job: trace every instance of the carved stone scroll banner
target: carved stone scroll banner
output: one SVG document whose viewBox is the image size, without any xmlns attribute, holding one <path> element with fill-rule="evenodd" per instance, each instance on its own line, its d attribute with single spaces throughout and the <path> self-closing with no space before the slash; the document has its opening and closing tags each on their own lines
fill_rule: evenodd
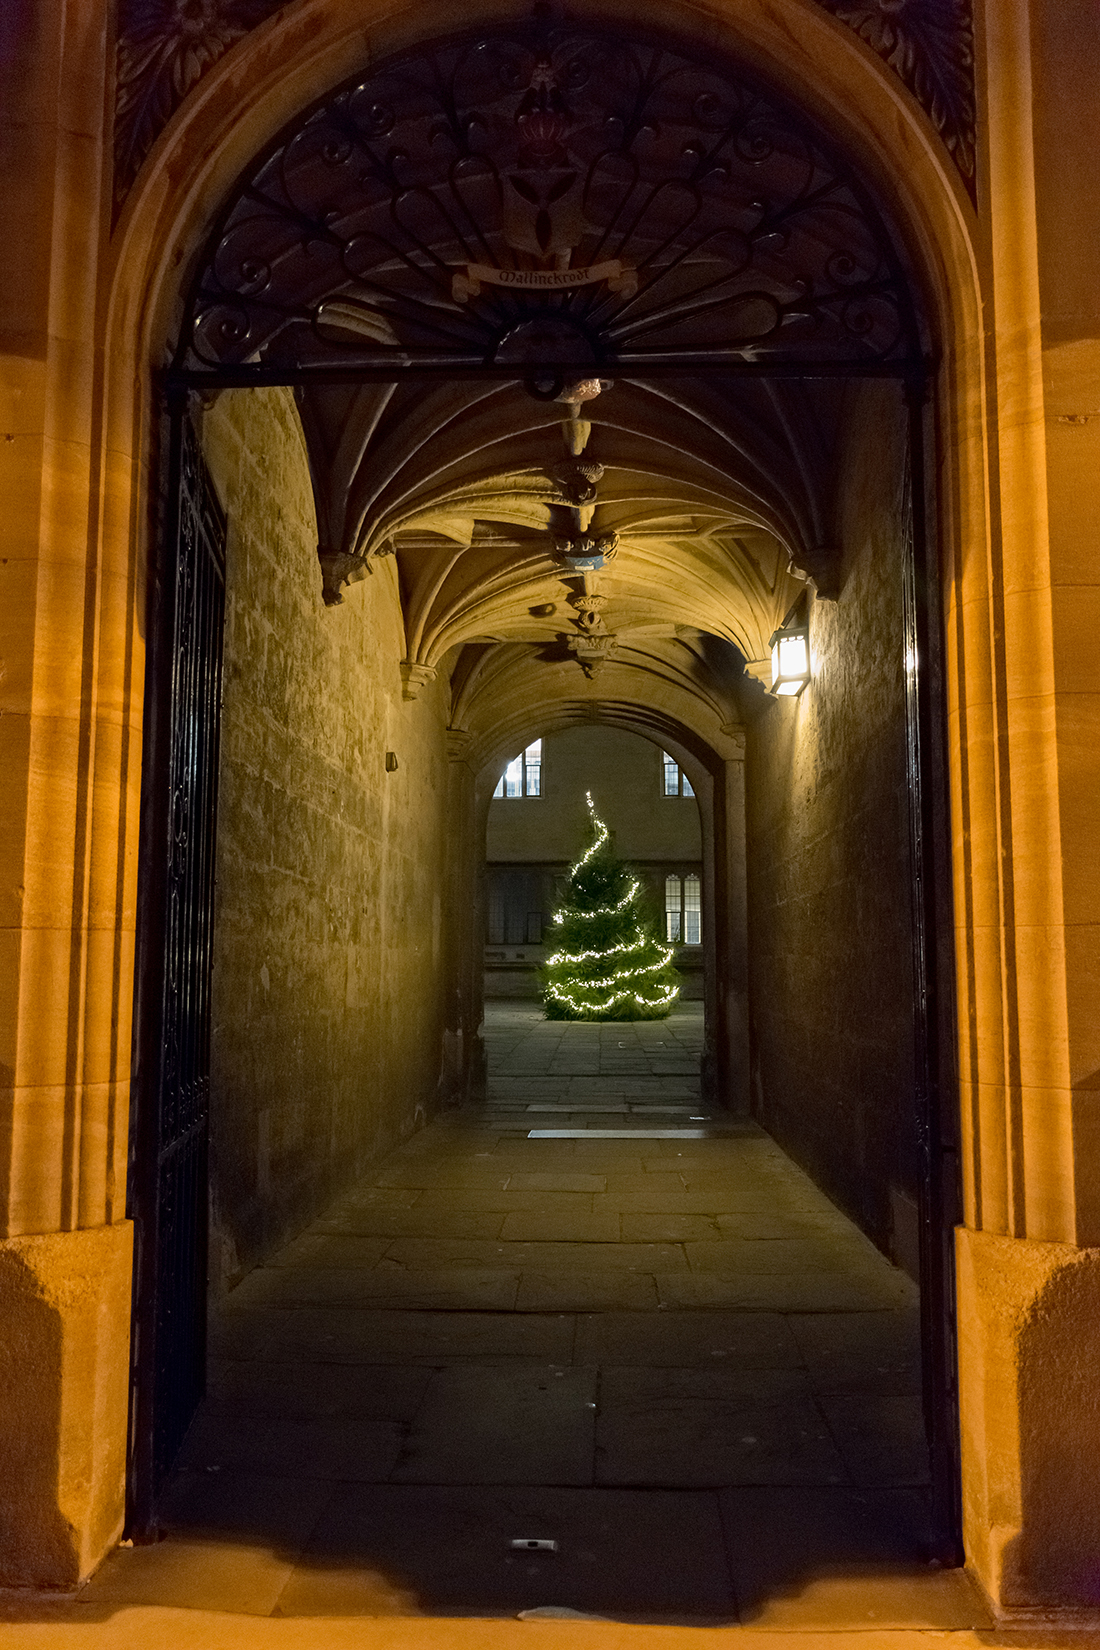
<svg viewBox="0 0 1100 1650">
<path fill-rule="evenodd" d="M 465 272 L 456 273 L 452 280 L 452 293 L 457 303 L 466 303 L 470 297 L 478 295 L 483 284 L 533 291 L 566 291 L 573 288 L 606 282 L 611 290 L 629 299 L 637 290 L 637 272 L 624 267 L 619 259 L 615 259 L 584 268 L 547 271 L 518 270 L 475 264 L 466 266 Z"/>
<path fill-rule="evenodd" d="M 115 126 L 115 201 L 124 199 L 155 140 L 185 96 L 233 44 L 280 9 L 280 0 L 117 0 L 117 66 Z M 849 27 L 897 74 L 926 111 L 969 186 L 974 188 L 975 104 L 971 0 L 815 0 L 843 24 Z M 291 10 L 296 0 L 286 0 L 285 9 Z"/>
</svg>

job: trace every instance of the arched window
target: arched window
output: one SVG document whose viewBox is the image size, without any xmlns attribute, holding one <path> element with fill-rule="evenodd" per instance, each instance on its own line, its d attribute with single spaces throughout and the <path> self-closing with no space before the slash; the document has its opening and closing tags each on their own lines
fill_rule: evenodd
<svg viewBox="0 0 1100 1650">
<path fill-rule="evenodd" d="M 695 794 L 689 780 L 678 763 L 666 753 L 662 751 L 663 775 L 663 785 L 662 794 L 666 797 L 691 797 Z"/>
<path fill-rule="evenodd" d="M 493 798 L 537 797 L 541 795 L 541 738 L 530 743 L 518 756 L 508 763 L 493 792 Z"/>
</svg>

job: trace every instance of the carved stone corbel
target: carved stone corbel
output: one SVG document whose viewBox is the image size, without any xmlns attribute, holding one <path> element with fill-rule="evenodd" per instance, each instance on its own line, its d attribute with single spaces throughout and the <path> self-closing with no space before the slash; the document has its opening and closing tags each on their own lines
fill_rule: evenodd
<svg viewBox="0 0 1100 1650">
<path fill-rule="evenodd" d="M 400 668 L 402 680 L 402 695 L 405 700 L 412 701 L 418 699 L 424 686 L 435 680 L 436 671 L 434 667 L 406 659 L 401 662 Z"/>
<path fill-rule="evenodd" d="M 791 559 L 791 571 L 797 575 L 813 582 L 818 599 L 834 601 L 839 597 L 842 556 L 838 548 L 819 546 L 812 549 L 800 549 Z"/>
<path fill-rule="evenodd" d="M 322 574 L 322 593 L 325 606 L 341 605 L 343 601 L 342 587 L 367 577 L 372 570 L 366 558 L 341 552 L 325 550 L 318 547 L 318 559 Z"/>
</svg>

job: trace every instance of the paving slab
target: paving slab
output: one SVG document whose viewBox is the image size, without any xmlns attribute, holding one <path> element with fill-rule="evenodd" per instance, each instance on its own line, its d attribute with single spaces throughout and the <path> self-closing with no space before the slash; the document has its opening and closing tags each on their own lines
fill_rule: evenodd
<svg viewBox="0 0 1100 1650">
<path fill-rule="evenodd" d="M 206 1411 L 280 1417 L 292 1422 L 334 1417 L 407 1421 L 421 1401 L 431 1375 L 428 1369 L 414 1365 L 353 1365 L 312 1360 L 266 1361 L 258 1365 L 251 1362 L 212 1362 L 208 1370 Z"/>
<path fill-rule="evenodd" d="M 381 1167 L 373 1179 L 379 1187 L 418 1190 L 430 1188 L 462 1190 L 479 1188 L 501 1190 L 507 1182 L 507 1175 L 498 1165 L 457 1165 L 429 1160 Z"/>
<path fill-rule="evenodd" d="M 388 1237 L 367 1236 L 361 1233 L 330 1233 L 312 1231 L 285 1245 L 266 1262 L 268 1268 L 297 1267 L 373 1267 L 385 1252 L 392 1240 Z"/>
<path fill-rule="evenodd" d="M 499 1235 L 503 1217 L 502 1211 L 475 1211 L 433 1206 L 396 1208 L 368 1208 L 317 1221 L 311 1229 L 314 1234 L 332 1233 L 369 1237 L 425 1236 L 447 1238 L 492 1238 Z"/>
<path fill-rule="evenodd" d="M 208 1358 L 228 1358 L 259 1359 L 267 1356 L 285 1325 L 285 1312 L 274 1306 L 247 1307 L 239 1300 L 239 1290 L 235 1290 L 219 1309 L 213 1307 L 209 1314 L 207 1348 Z"/>
<path fill-rule="evenodd" d="M 606 1174 L 604 1190 L 617 1196 L 632 1193 L 640 1193 L 647 1197 L 663 1193 L 683 1193 L 686 1189 L 684 1179 L 673 1168 L 666 1171 L 649 1173 L 642 1170 L 627 1172 L 611 1171 Z"/>
<path fill-rule="evenodd" d="M 530 1211 L 540 1213 L 563 1212 L 593 1212 L 593 1190 L 544 1190 L 517 1186 L 513 1175 L 508 1186 L 499 1191 L 472 1190 L 468 1191 L 424 1191 L 417 1207 L 424 1210 L 478 1212 L 506 1214 L 515 1211 Z M 586 1180 L 598 1181 L 602 1186 L 602 1177 L 584 1176 Z"/>
<path fill-rule="evenodd" d="M 440 1309 L 420 1309 L 415 1307 L 299 1308 L 282 1312 L 279 1327 L 268 1344 L 267 1356 L 276 1361 L 294 1362 L 303 1358 L 356 1365 L 443 1363 L 456 1360 L 495 1360 L 514 1357 L 563 1362 L 570 1360 L 575 1331 L 572 1317 L 562 1313 L 544 1314 L 467 1310 L 449 1304 Z"/>
<path fill-rule="evenodd" d="M 597 1272 L 578 1269 L 544 1272 L 525 1270 L 521 1275 L 515 1310 L 522 1312 L 656 1311 L 659 1303 L 656 1281 L 652 1275 L 611 1268 Z"/>
<path fill-rule="evenodd" d="M 485 1242 L 474 1240 L 397 1239 L 388 1248 L 384 1261 L 419 1271 L 438 1270 L 442 1276 L 450 1267 L 483 1270 L 496 1266 L 511 1272 L 532 1269 L 543 1271 L 573 1269 L 600 1271 L 607 1269 L 654 1273 L 687 1268 L 682 1247 L 677 1244 L 584 1242 Z"/>
<path fill-rule="evenodd" d="M 919 1305 L 915 1304 L 895 1311 L 801 1315 L 793 1314 L 787 1319 L 813 1381 L 815 1391 L 824 1394 L 866 1394 L 916 1396 L 921 1392 L 921 1354 Z"/>
<path fill-rule="evenodd" d="M 607 1189 L 606 1176 L 585 1172 L 566 1172 L 558 1173 L 543 1171 L 530 1172 L 517 1172 L 510 1176 L 507 1182 L 508 1192 L 524 1190 L 539 1192 L 601 1192 Z"/>
<path fill-rule="evenodd" d="M 851 1482 L 863 1487 L 927 1484 L 929 1476 L 928 1451 L 920 1396 L 830 1395 L 817 1400 L 844 1459 Z"/>
<path fill-rule="evenodd" d="M 227 1471 L 287 1477 L 302 1481 L 315 1479 L 381 1482 L 388 1478 L 399 1456 L 404 1438 L 404 1426 L 394 1421 L 332 1415 L 307 1419 L 206 1409 L 192 1424 L 179 1459 L 179 1466 L 214 1473 Z"/>
<path fill-rule="evenodd" d="M 581 1361 L 620 1366 L 731 1368 L 742 1371 L 803 1367 L 803 1355 L 785 1317 L 779 1314 L 720 1312 L 605 1312 L 577 1317 L 574 1357 Z"/>
<path fill-rule="evenodd" d="M 802 1273 L 808 1271 L 840 1272 L 850 1275 L 884 1276 L 896 1270 L 860 1237 L 821 1234 L 810 1237 L 752 1240 L 736 1238 L 686 1243 L 685 1250 L 692 1271 L 729 1270 L 748 1273 Z"/>
<path fill-rule="evenodd" d="M 717 1224 L 722 1237 L 767 1241 L 773 1239 L 805 1237 L 823 1234 L 828 1235 L 850 1236 L 852 1232 L 851 1222 L 837 1210 L 825 1211 L 772 1210 L 756 1209 L 730 1213 L 718 1211 Z M 699 1193 L 691 1193 L 692 1197 L 700 1197 Z"/>
<path fill-rule="evenodd" d="M 661 1485 L 821 1484 L 845 1482 L 848 1473 L 828 1427 L 806 1391 L 803 1371 L 792 1369 L 757 1370 L 657 1368 L 603 1368 L 597 1434 L 597 1475 L 600 1482 Z"/>
<path fill-rule="evenodd" d="M 373 1208 L 392 1208 L 413 1207 L 420 1193 L 414 1189 L 375 1186 L 365 1181 L 335 1200 L 327 1214 L 333 1215 L 346 1209 Z"/>
<path fill-rule="evenodd" d="M 539 1242 L 572 1241 L 587 1243 L 619 1243 L 622 1237 L 620 1216 L 615 1212 L 601 1210 L 600 1212 L 570 1211 L 539 1212 L 515 1211 L 505 1216 L 499 1235 L 501 1239 L 509 1241 L 535 1241 Z"/>
<path fill-rule="evenodd" d="M 715 1216 L 695 1213 L 668 1213 L 647 1212 L 643 1213 L 626 1213 L 620 1217 L 623 1242 L 664 1242 L 697 1244 L 718 1238 L 719 1230 Z"/>
<path fill-rule="evenodd" d="M 672 1214 L 716 1216 L 723 1206 L 721 1198 L 717 1194 L 688 1193 L 679 1177 L 647 1175 L 639 1178 L 640 1184 L 635 1189 L 624 1190 L 617 1187 L 607 1192 L 598 1200 L 597 1207 L 614 1209 L 623 1215 Z M 741 1214 L 740 1219 L 749 1220 L 751 1216 Z"/>
<path fill-rule="evenodd" d="M 252 1301 L 277 1302 L 285 1306 L 311 1306 L 350 1307 L 399 1302 L 411 1310 L 447 1306 L 474 1309 L 508 1310 L 514 1303 L 518 1273 L 495 1268 L 465 1265 L 416 1267 L 384 1262 L 372 1269 L 334 1268 L 265 1268 L 246 1279 Z M 395 1241 L 411 1244 L 435 1241 L 410 1239 Z"/>
<path fill-rule="evenodd" d="M 593 1368 L 525 1364 L 521 1366 L 455 1366 L 435 1371 L 409 1432 L 393 1474 L 394 1481 L 439 1484 L 590 1484 L 593 1480 L 597 1371 Z"/>
<path fill-rule="evenodd" d="M 896 1308 L 906 1303 L 912 1287 L 909 1280 L 868 1272 L 857 1276 L 823 1271 L 807 1275 L 786 1273 L 746 1274 L 724 1269 L 707 1272 L 675 1272 L 656 1275 L 660 1297 L 667 1307 L 707 1309 L 714 1308 L 792 1312 L 849 1312 L 881 1308 Z"/>
</svg>

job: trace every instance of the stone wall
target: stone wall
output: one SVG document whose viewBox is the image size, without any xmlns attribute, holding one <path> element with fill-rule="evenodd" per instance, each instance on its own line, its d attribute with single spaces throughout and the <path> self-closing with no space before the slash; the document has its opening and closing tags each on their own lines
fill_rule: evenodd
<svg viewBox="0 0 1100 1650">
<path fill-rule="evenodd" d="M 586 791 L 591 789 L 598 811 L 614 834 L 615 851 L 626 860 L 700 861 L 702 853 L 698 805 L 692 798 L 664 798 L 660 747 L 639 735 L 610 727 L 588 726 L 553 732 L 544 739 L 541 797 L 496 799 L 490 804 L 486 848 L 487 862 L 571 863 L 583 843 L 587 827 Z"/>
<path fill-rule="evenodd" d="M 307 1221 L 367 1163 L 423 1121 L 437 1094 L 443 1037 L 443 813 L 447 786 L 441 689 L 432 685 L 415 704 L 402 700 L 399 661 L 405 648 L 393 561 L 350 589 L 342 606 L 323 607 L 312 497 L 298 417 L 288 391 L 224 393 L 204 419 L 203 442 L 229 521 L 224 695 L 218 828 L 212 1067 L 212 1278 L 224 1288 Z M 397 754 L 398 771 L 386 772 L 386 751 Z"/>
<path fill-rule="evenodd" d="M 838 486 L 845 571 L 838 601 L 814 603 L 811 618 L 812 681 L 798 699 L 757 694 L 747 737 L 746 788 L 753 1109 L 775 1138 L 876 1241 L 910 1270 L 916 1270 L 916 1153 L 913 1054 L 913 990 L 903 671 L 904 416 L 892 390 L 879 388 L 867 396 Z"/>
</svg>

